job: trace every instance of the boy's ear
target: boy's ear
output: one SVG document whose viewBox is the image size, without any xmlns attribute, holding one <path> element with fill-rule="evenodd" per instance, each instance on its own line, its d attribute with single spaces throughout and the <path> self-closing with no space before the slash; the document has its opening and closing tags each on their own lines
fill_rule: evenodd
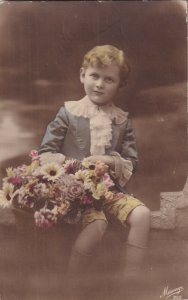
<svg viewBox="0 0 188 300">
<path fill-rule="evenodd" d="M 85 69 L 82 67 L 80 70 L 80 79 L 81 83 L 84 83 L 85 73 Z"/>
</svg>

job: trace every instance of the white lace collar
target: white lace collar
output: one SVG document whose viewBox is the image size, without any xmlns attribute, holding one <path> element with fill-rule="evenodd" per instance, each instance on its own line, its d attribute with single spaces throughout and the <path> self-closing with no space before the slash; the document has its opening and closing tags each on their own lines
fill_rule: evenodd
<svg viewBox="0 0 188 300">
<path fill-rule="evenodd" d="M 80 116 L 91 119 L 92 116 L 100 111 L 102 111 L 107 114 L 110 119 L 114 120 L 115 124 L 121 124 L 127 120 L 128 112 L 126 112 L 116 106 L 112 103 L 110 103 L 106 105 L 100 106 L 93 103 L 89 100 L 87 96 L 86 96 L 80 100 L 76 101 L 73 101 L 65 102 L 65 106 L 68 111 L 72 114 L 76 116 Z"/>
<path fill-rule="evenodd" d="M 65 102 L 65 107 L 67 111 L 76 116 L 79 117 L 89 118 L 90 122 L 90 130 L 91 144 L 90 149 L 91 155 L 101 155 L 105 154 L 105 149 L 110 147 L 112 138 L 112 120 L 117 124 L 123 123 L 127 118 L 128 113 L 124 111 L 117 107 L 112 103 L 102 106 L 96 105 L 89 100 L 87 96 L 82 99 L 78 101 Z"/>
</svg>

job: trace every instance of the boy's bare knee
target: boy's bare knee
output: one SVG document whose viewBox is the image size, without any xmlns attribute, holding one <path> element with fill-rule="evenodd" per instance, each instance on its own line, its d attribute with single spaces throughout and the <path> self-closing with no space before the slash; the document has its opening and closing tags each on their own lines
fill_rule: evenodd
<svg viewBox="0 0 188 300">
<path fill-rule="evenodd" d="M 150 224 L 150 210 L 145 206 L 141 205 L 137 207 L 130 213 L 130 215 L 128 217 L 127 222 L 128 224 L 132 225 L 141 224 L 139 225 L 146 223 Z"/>
<path fill-rule="evenodd" d="M 95 250 L 95 249 L 99 243 L 100 243 L 107 228 L 107 222 L 103 220 L 95 220 L 95 221 L 86 226 L 86 228 L 81 232 L 79 236 L 78 236 L 73 248 L 74 250 L 75 251 L 81 254 L 88 256 L 92 255 Z"/>
<path fill-rule="evenodd" d="M 101 240 L 103 236 L 106 231 L 107 227 L 107 222 L 103 220 L 98 220 L 94 221 L 97 222 L 96 226 L 97 224 L 97 230 Z"/>
<path fill-rule="evenodd" d="M 139 206 L 140 209 L 139 212 L 141 216 L 142 217 L 146 219 L 150 218 L 150 216 L 151 212 L 150 212 L 149 208 L 148 208 L 145 206 Z"/>
</svg>

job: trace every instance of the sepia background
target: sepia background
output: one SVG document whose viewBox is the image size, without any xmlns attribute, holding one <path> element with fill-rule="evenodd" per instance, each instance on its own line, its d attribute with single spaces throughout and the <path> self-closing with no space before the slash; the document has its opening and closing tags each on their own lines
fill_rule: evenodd
<svg viewBox="0 0 188 300">
<path fill-rule="evenodd" d="M 79 71 L 83 55 L 95 45 L 111 44 L 125 50 L 131 65 L 131 76 L 127 86 L 121 90 L 117 100 L 117 105 L 131 113 L 136 134 L 139 157 L 139 169 L 130 182 L 128 186 L 129 191 L 146 203 L 151 210 L 159 210 L 160 193 L 167 191 L 181 191 L 186 181 L 187 129 L 186 113 L 187 109 L 186 98 L 187 65 L 186 60 L 187 55 L 186 44 L 186 6 L 185 1 L 105 1 L 59 1 L 23 2 L 11 1 L 0 4 L 0 145 L 0 179 L 5 175 L 5 169 L 9 166 L 15 166 L 29 161 L 28 155 L 31 149 L 38 148 L 47 125 L 53 118 L 64 101 L 77 100 L 83 96 L 83 90 L 79 80 Z"/>
<path fill-rule="evenodd" d="M 57 111 L 64 101 L 76 100 L 83 96 L 83 90 L 79 80 L 79 71 L 83 55 L 95 45 L 112 44 L 124 50 L 129 58 L 132 70 L 128 86 L 122 89 L 116 103 L 131 113 L 136 133 L 140 164 L 138 172 L 129 184 L 130 191 L 147 203 L 152 208 L 159 208 L 159 192 L 182 190 L 186 176 L 185 158 L 186 152 L 186 33 L 185 7 L 182 1 L 159 1 L 143 2 L 139 1 L 107 2 L 97 2 L 93 1 L 79 2 L 70 1 L 60 2 L 16 2 L 3 3 L 0 7 L 0 128 L 1 147 L 0 152 L 1 171 L 3 176 L 5 167 L 18 164 L 25 161 L 30 150 L 39 146 L 46 126 L 52 119 Z"/>
</svg>

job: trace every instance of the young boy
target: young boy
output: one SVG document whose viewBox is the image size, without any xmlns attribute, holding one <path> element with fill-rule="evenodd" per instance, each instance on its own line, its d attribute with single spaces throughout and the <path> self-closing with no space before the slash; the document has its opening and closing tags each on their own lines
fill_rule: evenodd
<svg viewBox="0 0 188 300">
<path fill-rule="evenodd" d="M 149 210 L 142 202 L 126 193 L 125 186 L 135 169 L 138 161 L 137 156 L 134 133 L 128 113 L 122 110 L 114 105 L 118 91 L 125 84 L 129 76 L 130 68 L 124 52 L 111 45 L 106 45 L 93 48 L 85 55 L 80 72 L 80 80 L 84 87 L 85 95 L 81 100 L 65 102 L 64 107 L 61 107 L 55 118 L 48 126 L 39 151 L 41 155 L 41 161 L 52 159 L 56 160 L 63 161 L 65 156 L 81 160 L 86 158 L 90 161 L 95 162 L 99 160 L 110 166 L 115 171 L 117 190 L 123 191 L 122 198 L 104 202 L 103 210 L 99 211 L 93 208 L 88 209 L 83 213 L 82 220 L 82 230 L 76 240 L 71 254 L 69 266 L 69 273 L 76 275 L 84 269 L 95 252 L 97 246 L 101 240 L 105 232 L 107 225 L 106 212 L 119 220 L 123 226 L 128 226 L 130 228 L 126 245 L 124 245 L 124 276 L 134 273 L 141 268 L 142 263 L 147 245 L 150 222 L 150 214 Z"/>
</svg>

